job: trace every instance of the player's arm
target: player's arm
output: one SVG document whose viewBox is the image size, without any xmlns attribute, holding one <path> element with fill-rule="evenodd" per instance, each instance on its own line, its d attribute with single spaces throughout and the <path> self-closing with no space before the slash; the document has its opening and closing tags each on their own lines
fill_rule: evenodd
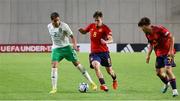
<svg viewBox="0 0 180 101">
<path fill-rule="evenodd" d="M 113 43 L 112 31 L 111 30 L 108 26 L 105 26 L 105 27 L 104 31 L 105 29 L 105 33 L 107 37 L 106 41 L 105 39 L 101 39 L 101 43 L 104 44 L 108 44 Z"/>
<path fill-rule="evenodd" d="M 81 34 L 85 34 L 88 33 L 85 29 L 81 28 L 80 27 L 79 31 Z"/>
<path fill-rule="evenodd" d="M 170 44 L 170 48 L 168 54 L 168 55 L 173 56 L 174 56 L 174 38 L 171 34 L 169 37 Z"/>
<path fill-rule="evenodd" d="M 79 51 L 77 47 L 77 42 L 75 37 L 74 36 L 72 31 L 68 25 L 66 24 L 65 26 L 66 30 L 65 30 L 67 34 L 70 38 L 74 49 L 77 51 Z"/>
<path fill-rule="evenodd" d="M 108 44 L 113 43 L 113 40 L 112 35 L 108 35 L 107 38 L 107 40 L 101 39 L 101 43 L 104 44 Z"/>
<path fill-rule="evenodd" d="M 154 47 L 150 44 L 149 43 L 148 47 L 149 45 L 147 54 L 146 59 L 146 63 L 149 63 L 150 59 L 150 56 L 152 52 L 153 48 Z"/>
<path fill-rule="evenodd" d="M 70 35 L 70 37 L 73 47 L 76 51 L 80 51 L 79 50 L 77 47 L 77 43 L 76 38 L 72 35 Z"/>
<path fill-rule="evenodd" d="M 80 28 L 79 31 L 81 34 L 87 34 L 90 30 L 91 29 L 93 24 L 89 24 L 86 28 L 82 29 L 84 28 Z"/>
<path fill-rule="evenodd" d="M 168 41 L 170 45 L 168 55 L 170 56 L 174 56 L 174 37 L 173 36 L 165 27 L 161 26 L 160 29 L 161 27 L 161 34 L 163 37 L 167 37 L 168 39 Z"/>
</svg>

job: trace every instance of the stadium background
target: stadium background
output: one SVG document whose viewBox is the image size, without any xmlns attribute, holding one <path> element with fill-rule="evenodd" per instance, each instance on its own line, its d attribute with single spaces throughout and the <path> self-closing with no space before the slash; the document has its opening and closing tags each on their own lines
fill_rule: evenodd
<svg viewBox="0 0 180 101">
<path fill-rule="evenodd" d="M 50 13 L 55 11 L 60 13 L 61 19 L 65 22 L 69 24 L 74 33 L 77 38 L 78 43 L 89 43 L 89 37 L 81 35 L 78 31 L 78 28 L 83 27 L 90 23 L 94 21 L 92 17 L 93 13 L 97 10 L 103 11 L 104 17 L 104 23 L 108 25 L 112 29 L 113 33 L 114 43 L 121 44 L 126 44 L 130 43 L 141 44 L 147 43 L 146 39 L 145 39 L 144 35 L 137 26 L 137 22 L 139 21 L 141 17 L 147 16 L 151 19 L 153 24 L 161 24 L 168 28 L 172 32 L 175 37 L 175 42 L 180 44 L 180 0 L 0 0 L 0 44 L 50 44 L 51 42 L 48 33 L 47 29 L 47 25 L 50 21 L 49 17 Z M 123 49 L 122 45 L 116 45 L 121 47 L 116 50 Z M 145 44 L 141 46 L 146 46 Z"/>
</svg>

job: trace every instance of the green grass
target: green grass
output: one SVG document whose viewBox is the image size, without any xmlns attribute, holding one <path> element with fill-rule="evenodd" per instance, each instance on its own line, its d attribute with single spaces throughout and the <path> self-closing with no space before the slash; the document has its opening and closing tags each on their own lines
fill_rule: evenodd
<svg viewBox="0 0 180 101">
<path fill-rule="evenodd" d="M 104 68 L 100 68 L 103 72 L 106 82 L 110 90 L 107 92 L 99 91 L 101 90 L 95 91 L 89 90 L 88 93 L 80 93 L 78 90 L 78 86 L 80 82 L 87 82 L 77 69 L 71 63 L 64 60 L 59 64 L 58 92 L 57 94 L 53 95 L 48 94 L 51 88 L 50 69 L 51 71 L 50 57 L 50 53 L 29 53 L 11 54 L 13 53 L 3 54 L 1 52 L 0 57 L 0 100 L 61 100 L 120 100 L 140 100 L 138 99 L 145 100 L 180 100 L 180 97 L 172 98 L 172 93 L 170 88 L 167 93 L 161 95 L 160 89 L 162 85 L 161 81 L 156 77 L 155 73 L 154 62 L 156 57 L 152 56 L 150 64 L 145 64 L 145 54 L 143 53 L 124 54 L 118 53 L 112 53 L 111 56 L 114 70 L 116 71 L 119 83 L 119 87 L 117 91 L 113 90 L 111 86 L 112 82 L 111 78 L 106 72 Z M 78 55 L 81 62 L 87 69 L 90 74 L 95 82 L 99 85 L 98 79 L 96 78 L 94 70 L 89 68 L 88 57 L 88 53 L 79 53 Z M 176 53 L 176 59 L 177 67 L 173 69 L 177 78 L 177 86 L 180 87 L 180 72 L 179 74 L 180 69 L 179 64 L 180 66 L 180 53 Z"/>
</svg>

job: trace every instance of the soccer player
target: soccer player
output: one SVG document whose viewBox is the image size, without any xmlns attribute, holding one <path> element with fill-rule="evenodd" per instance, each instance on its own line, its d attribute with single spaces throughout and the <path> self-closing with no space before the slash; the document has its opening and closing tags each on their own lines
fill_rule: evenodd
<svg viewBox="0 0 180 101">
<path fill-rule="evenodd" d="M 103 24 L 102 20 L 103 16 L 102 12 L 98 11 L 96 11 L 93 16 L 95 23 L 92 23 L 85 28 L 80 28 L 79 31 L 80 33 L 85 34 L 89 32 L 90 34 L 91 48 L 91 52 L 89 56 L 90 66 L 90 67 L 95 69 L 96 75 L 98 77 L 100 84 L 101 84 L 100 89 L 104 91 L 108 91 L 108 87 L 105 85 L 105 81 L 102 72 L 100 70 L 100 65 L 104 66 L 106 69 L 109 75 L 112 77 L 113 81 L 113 88 L 116 89 L 117 89 L 118 85 L 117 78 L 116 80 L 116 75 L 112 68 L 111 59 L 109 53 L 109 51 L 107 45 L 108 44 L 113 42 L 112 33 L 108 26 L 104 24 Z"/>
<path fill-rule="evenodd" d="M 78 50 L 76 41 L 74 35 L 73 37 L 73 33 L 67 24 L 61 21 L 58 13 L 57 12 L 53 12 L 50 17 L 51 18 L 51 22 L 52 23 L 48 24 L 49 35 L 50 34 L 52 41 L 52 51 L 51 55 L 52 63 L 51 77 L 52 83 L 52 91 L 49 92 L 52 94 L 57 92 L 57 86 L 58 74 L 57 67 L 59 62 L 64 58 L 67 60 L 72 62 L 76 68 L 80 70 L 80 71 L 88 81 L 89 81 L 91 85 L 93 90 L 96 90 L 97 88 L 96 84 L 93 82 L 90 76 L 84 67 L 82 66 L 77 57 L 76 51 L 74 50 Z M 70 45 L 69 38 L 71 39 L 73 46 L 73 47 Z"/>
<path fill-rule="evenodd" d="M 154 49 L 156 56 L 156 63 L 155 68 L 156 66 L 156 71 L 157 75 L 165 85 L 163 89 L 162 88 L 162 93 L 165 93 L 170 85 L 171 85 L 173 94 L 172 93 L 173 97 L 178 96 L 178 92 L 176 86 L 176 78 L 172 70 L 174 65 L 174 59 L 173 61 L 174 53 L 174 40 L 172 35 L 167 29 L 162 26 L 159 26 L 151 25 L 151 22 L 149 18 L 145 17 L 144 17 L 139 21 L 138 25 L 143 31 L 144 32 L 146 37 L 148 41 L 150 46 L 149 47 L 146 59 L 146 63 L 149 63 L 150 59 L 150 56 L 153 49 Z"/>
</svg>

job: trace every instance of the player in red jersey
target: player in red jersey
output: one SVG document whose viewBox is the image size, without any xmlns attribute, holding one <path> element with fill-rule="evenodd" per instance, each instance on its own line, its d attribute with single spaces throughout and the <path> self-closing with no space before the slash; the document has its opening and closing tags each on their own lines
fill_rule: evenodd
<svg viewBox="0 0 180 101">
<path fill-rule="evenodd" d="M 170 85 L 171 85 L 173 93 L 173 97 L 178 96 L 178 92 L 176 86 L 176 78 L 172 70 L 175 63 L 174 64 L 174 59 L 173 59 L 175 51 L 174 50 L 174 39 L 172 35 L 167 29 L 162 26 L 159 26 L 151 25 L 151 22 L 149 18 L 145 17 L 139 21 L 138 25 L 143 31 L 144 32 L 147 39 L 149 43 L 149 48 L 146 59 L 146 63 L 149 63 L 151 53 L 153 49 L 154 49 L 156 56 L 156 71 L 157 75 L 165 85 L 163 89 L 162 88 L 162 93 L 165 93 Z"/>
<path fill-rule="evenodd" d="M 91 52 L 89 56 L 90 66 L 92 68 L 94 68 L 97 76 L 101 85 L 100 88 L 101 90 L 108 91 L 108 87 L 105 85 L 105 81 L 102 72 L 100 70 L 100 65 L 104 66 L 106 69 L 108 74 L 112 77 L 113 81 L 113 89 L 117 89 L 118 85 L 117 78 L 116 80 L 116 75 L 113 69 L 112 68 L 111 59 L 109 54 L 109 50 L 107 46 L 107 44 L 111 43 L 113 42 L 112 33 L 108 26 L 104 24 L 103 25 L 102 19 L 103 15 L 102 12 L 98 11 L 96 11 L 93 16 L 95 23 L 93 23 L 87 26 L 85 29 L 81 28 L 79 30 L 80 33 L 85 34 L 89 32 L 90 34 L 91 48 Z"/>
</svg>

